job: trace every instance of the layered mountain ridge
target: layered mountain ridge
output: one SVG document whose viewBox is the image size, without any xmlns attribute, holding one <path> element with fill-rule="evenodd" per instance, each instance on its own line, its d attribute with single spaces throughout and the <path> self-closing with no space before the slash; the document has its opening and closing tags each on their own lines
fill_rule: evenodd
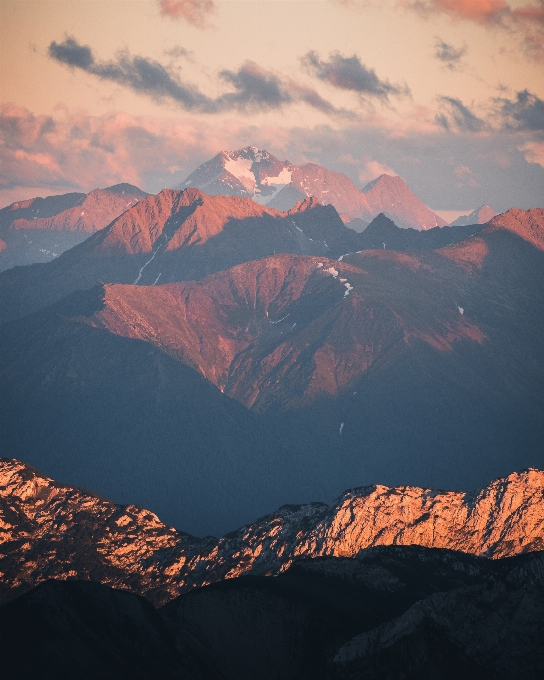
<svg viewBox="0 0 544 680">
<path fill-rule="evenodd" d="M 3 541 L 1 545 L 2 599 L 6 601 L 49 578 L 93 580 L 144 595 L 156 603 L 164 603 L 185 590 L 248 573 L 268 576 L 284 571 L 298 559 L 312 557 L 356 557 L 361 551 L 377 546 L 420 546 L 455 550 L 495 559 L 543 549 L 543 525 L 544 471 L 531 470 L 515 473 L 470 493 L 408 487 L 393 488 L 377 485 L 347 491 L 331 505 L 315 503 L 299 506 L 286 506 L 222 538 L 197 539 L 163 524 L 153 513 L 133 505 L 122 506 L 81 489 L 60 484 L 15 459 L 1 459 L 0 471 L 1 513 Z"/>
<path fill-rule="evenodd" d="M 378 478 L 389 484 L 471 488 L 518 467 L 542 467 L 544 383 L 539 320 L 544 318 L 542 231 L 544 211 L 510 211 L 483 228 L 452 227 L 454 244 L 432 250 L 436 234 L 397 229 L 383 216 L 381 227 L 357 234 L 344 227 L 335 210 L 307 199 L 291 212 L 279 215 L 242 197 L 209 197 L 194 189 L 144 199 L 107 228 L 55 261 L 0 275 L 4 309 L 14 310 L 10 289 L 28 312 L 27 302 L 43 309 L 1 327 L 0 383 L 6 400 L 0 416 L 3 440 L 15 456 L 56 477 L 126 502 L 132 500 L 194 533 L 223 533 L 286 502 L 334 499 L 342 489 Z M 406 252 L 377 248 L 341 255 L 336 261 L 320 254 L 272 254 L 255 261 L 251 234 L 269 234 L 273 244 L 290 243 L 326 250 L 333 238 L 377 239 L 380 228 L 387 244 L 400 234 L 426 241 L 431 248 Z M 175 281 L 207 268 L 220 270 L 231 257 L 243 262 L 195 281 Z M 264 215 L 229 220 L 233 207 Z M 214 518 L 213 506 L 219 497 L 224 511 Z M 181 246 L 166 250 L 178 234 Z"/>
<path fill-rule="evenodd" d="M 305 197 L 314 196 L 324 205 L 332 204 L 346 223 L 358 218 L 369 222 L 380 213 L 386 213 L 399 227 L 423 230 L 448 224 L 434 213 L 415 196 L 399 176 L 382 175 L 361 190 L 344 174 L 335 172 L 314 163 L 309 163 L 298 167 L 287 161 L 280 161 L 267 151 L 250 146 L 236 151 L 224 151 L 200 166 L 180 184 L 179 189 L 191 187 L 198 188 L 212 195 L 220 194 L 245 196 L 279 210 L 288 210 Z"/>
<path fill-rule="evenodd" d="M 86 239 L 89 235 L 105 227 L 126 210 L 148 195 L 136 187 L 126 183 L 112 186 L 105 189 L 96 189 L 87 194 L 81 193 L 73 193 L 15 202 L 0 210 L 0 235 L 6 244 L 0 256 L 0 271 L 19 265 L 25 265 L 37 262 L 47 262 Z"/>
</svg>

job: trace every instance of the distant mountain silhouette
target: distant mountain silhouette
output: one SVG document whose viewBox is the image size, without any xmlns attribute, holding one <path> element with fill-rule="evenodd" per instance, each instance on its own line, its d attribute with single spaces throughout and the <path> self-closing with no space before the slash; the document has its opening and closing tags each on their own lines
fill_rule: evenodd
<svg viewBox="0 0 544 680">
<path fill-rule="evenodd" d="M 495 211 L 487 205 L 483 205 L 470 213 L 469 215 L 461 216 L 451 223 L 451 226 L 459 226 L 475 224 L 484 224 L 488 222 L 496 215 Z"/>
</svg>

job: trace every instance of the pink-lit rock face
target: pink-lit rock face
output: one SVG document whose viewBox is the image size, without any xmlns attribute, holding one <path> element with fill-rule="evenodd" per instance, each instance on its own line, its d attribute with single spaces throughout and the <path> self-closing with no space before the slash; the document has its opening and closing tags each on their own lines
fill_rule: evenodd
<svg viewBox="0 0 544 680">
<path fill-rule="evenodd" d="M 426 206 L 416 195 L 412 193 L 401 177 L 384 174 L 366 186 L 363 191 L 369 207 L 370 215 L 375 216 L 380 213 L 386 213 L 398 226 L 412 228 L 419 230 L 427 230 L 439 226 L 446 226 L 446 222 Z"/>
<path fill-rule="evenodd" d="M 236 196 L 220 196 L 210 197 L 198 189 L 190 188 L 183 191 L 165 189 L 155 196 L 149 196 L 120 216 L 110 228 L 106 237 L 99 247 L 99 252 L 150 253 L 158 240 L 163 237 L 167 251 L 203 243 L 220 233 L 231 219 L 242 219 L 266 215 L 279 216 L 279 212 L 269 209 L 254 202 L 250 199 Z M 164 231 L 169 227 L 174 232 L 169 235 Z"/>
<path fill-rule="evenodd" d="M 529 210 L 522 210 L 514 208 L 493 218 L 489 223 L 484 232 L 489 234 L 495 231 L 502 229 L 512 232 L 527 241 L 540 250 L 544 250 L 544 208 L 537 208 Z"/>
<path fill-rule="evenodd" d="M 457 342 L 468 341 L 482 343 L 486 334 L 459 312 L 453 303 L 429 306 L 427 295 L 413 286 L 406 297 L 383 298 L 372 277 L 358 267 L 329 259 L 291 255 L 276 255 L 239 265 L 196 282 L 186 282 L 157 286 L 105 285 L 103 308 L 86 320 L 89 324 L 107 329 L 113 333 L 150 342 L 196 369 L 230 396 L 250 407 L 262 409 L 275 400 L 290 404 L 294 399 L 312 399 L 322 394 L 337 394 L 363 375 L 376 360 L 395 344 L 406 345 L 415 338 L 441 351 L 451 351 Z M 395 255 L 404 267 L 413 270 L 412 261 L 419 265 L 419 260 L 408 255 L 391 251 L 372 251 L 378 257 Z M 235 197 L 219 197 L 225 200 L 248 201 Z"/>
<path fill-rule="evenodd" d="M 500 558 L 544 549 L 544 472 L 532 469 L 510 475 L 473 492 L 442 491 L 412 487 L 371 486 L 347 491 L 330 506 L 319 503 L 297 506 L 286 506 L 223 538 L 196 539 L 162 523 L 153 513 L 133 505 L 122 506 L 81 489 L 59 484 L 17 460 L 4 458 L 0 462 L 0 546 L 1 598 L 6 601 L 47 579 L 89 579 L 144 595 L 160 605 L 187 589 L 247 573 L 271 575 L 284 570 L 299 557 L 333 556 L 352 557 L 367 548 L 380 545 L 416 545 L 457 550 L 491 558 Z"/>
</svg>

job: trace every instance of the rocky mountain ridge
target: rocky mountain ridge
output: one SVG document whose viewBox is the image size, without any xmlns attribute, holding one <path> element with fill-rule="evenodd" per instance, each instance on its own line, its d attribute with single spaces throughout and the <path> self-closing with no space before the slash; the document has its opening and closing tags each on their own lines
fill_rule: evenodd
<svg viewBox="0 0 544 680">
<path fill-rule="evenodd" d="M 0 460 L 2 600 L 8 600 L 49 578 L 94 580 L 115 587 L 126 588 L 162 604 L 188 589 L 246 574 L 273 575 L 284 571 L 298 559 L 310 557 L 353 557 L 372 546 L 411 545 L 458 550 L 495 559 L 543 549 L 544 523 L 544 471 L 531 470 L 515 473 L 470 493 L 408 487 L 391 488 L 378 485 L 347 491 L 330 506 L 320 503 L 285 507 L 219 539 L 208 537 L 200 540 L 164 524 L 153 513 L 133 505 L 122 506 L 81 489 L 60 484 L 15 459 Z"/>
<path fill-rule="evenodd" d="M 84 240 L 91 234 L 104 228 L 122 213 L 149 194 L 130 184 L 119 184 L 103 189 L 97 189 L 87 193 L 73 193 L 15 202 L 0 210 L 0 235 L 6 243 L 6 247 L 0 256 L 0 271 L 16 266 L 49 261 Z"/>
<path fill-rule="evenodd" d="M 314 163 L 296 166 L 289 161 L 280 161 L 267 151 L 250 146 L 236 151 L 223 151 L 200 166 L 180 184 L 179 189 L 198 188 L 212 195 L 220 194 L 245 196 L 279 210 L 288 210 L 304 197 L 315 196 L 323 205 L 332 204 L 346 223 L 357 218 L 369 222 L 380 213 L 386 213 L 399 227 L 423 230 L 447 224 L 410 191 L 405 182 L 398 176 L 382 175 L 360 190 L 344 173 L 337 173 Z"/>
</svg>

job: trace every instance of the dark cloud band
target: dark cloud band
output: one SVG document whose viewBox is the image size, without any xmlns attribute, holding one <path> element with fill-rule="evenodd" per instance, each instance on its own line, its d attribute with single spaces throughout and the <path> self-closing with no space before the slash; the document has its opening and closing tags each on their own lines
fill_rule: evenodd
<svg viewBox="0 0 544 680">
<path fill-rule="evenodd" d="M 393 85 L 389 81 L 378 78 L 374 69 L 367 68 L 356 55 L 345 57 L 338 52 L 332 53 L 327 61 L 321 59 L 315 51 L 311 51 L 302 58 L 302 63 L 306 69 L 321 80 L 327 82 L 337 88 L 356 92 L 360 94 L 380 99 L 387 100 L 390 95 L 401 96 L 409 94 L 409 88 L 405 86 Z"/>
<path fill-rule="evenodd" d="M 90 47 L 79 43 L 72 37 L 67 36 L 61 44 L 54 41 L 49 45 L 48 54 L 53 59 L 72 68 L 77 68 L 101 79 L 111 81 L 157 100 L 168 99 L 175 102 L 189 112 L 212 114 L 234 110 L 245 112 L 276 110 L 294 102 L 303 102 L 325 113 L 347 117 L 349 112 L 335 107 L 313 90 L 293 82 L 280 79 L 277 75 L 266 71 L 253 62 L 248 61 L 235 71 L 225 70 L 219 74 L 220 79 L 234 89 L 216 98 L 207 97 L 194 86 L 181 82 L 174 71 L 154 60 L 139 56 L 132 56 L 126 51 L 119 53 L 114 61 L 102 62 L 96 60 Z"/>
</svg>

